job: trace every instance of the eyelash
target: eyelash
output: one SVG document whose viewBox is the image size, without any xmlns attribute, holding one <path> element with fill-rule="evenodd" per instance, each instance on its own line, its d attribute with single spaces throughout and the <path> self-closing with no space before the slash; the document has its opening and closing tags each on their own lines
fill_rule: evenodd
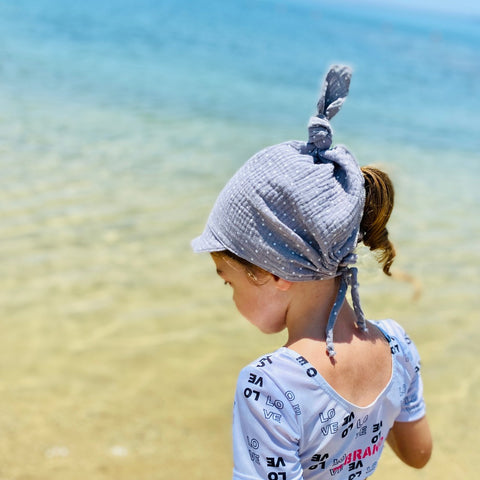
<svg viewBox="0 0 480 480">
<path fill-rule="evenodd" d="M 227 281 L 226 282 L 225 280 L 224 285 L 231 285 L 231 283 Z"/>
</svg>

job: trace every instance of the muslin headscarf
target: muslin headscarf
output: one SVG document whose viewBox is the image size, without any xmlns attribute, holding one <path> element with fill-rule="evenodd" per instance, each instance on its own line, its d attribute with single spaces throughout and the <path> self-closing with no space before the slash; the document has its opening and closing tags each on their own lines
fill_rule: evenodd
<svg viewBox="0 0 480 480">
<path fill-rule="evenodd" d="M 366 330 L 365 318 L 360 306 L 356 268 L 352 267 L 358 257 L 353 253 L 357 244 L 365 197 L 364 179 L 358 163 L 350 152 L 343 146 L 332 147 L 332 132 L 330 120 L 340 109 L 348 93 L 351 75 L 350 67 L 336 65 L 331 67 L 325 79 L 317 106 L 317 115 L 311 118 L 308 126 L 309 142 L 290 141 L 265 148 L 249 159 L 230 180 L 217 198 L 202 235 L 191 242 L 194 252 L 211 252 L 227 250 L 275 275 L 290 281 L 318 280 L 340 276 L 341 281 L 336 300 L 329 317 L 326 332 L 327 353 L 331 356 L 335 355 L 333 343 L 333 328 L 348 287 L 351 287 L 353 304 L 359 328 Z"/>
</svg>

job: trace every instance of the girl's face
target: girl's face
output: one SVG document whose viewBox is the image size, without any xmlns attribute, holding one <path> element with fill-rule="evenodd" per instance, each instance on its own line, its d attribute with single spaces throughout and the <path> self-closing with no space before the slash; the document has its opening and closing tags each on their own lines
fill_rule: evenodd
<svg viewBox="0 0 480 480">
<path fill-rule="evenodd" d="M 278 279 L 269 273 L 264 277 L 262 276 L 261 282 L 257 283 L 249 277 L 244 266 L 234 260 L 227 257 L 216 255 L 211 255 L 216 266 L 217 274 L 224 280 L 225 284 L 230 286 L 233 290 L 233 300 L 239 312 L 254 325 L 258 327 L 263 333 L 276 333 L 282 331 L 286 326 L 286 315 L 288 307 L 288 288 L 280 288 Z"/>
</svg>

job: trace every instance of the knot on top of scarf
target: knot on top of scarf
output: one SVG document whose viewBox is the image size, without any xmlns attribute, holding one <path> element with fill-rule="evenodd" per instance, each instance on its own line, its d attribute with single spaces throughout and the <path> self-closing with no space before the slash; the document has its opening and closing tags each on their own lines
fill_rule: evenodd
<svg viewBox="0 0 480 480">
<path fill-rule="evenodd" d="M 332 143 L 332 131 L 329 120 L 335 116 L 343 104 L 348 94 L 352 70 L 347 66 L 334 65 L 330 69 L 324 81 L 321 93 L 320 98 L 317 104 L 317 116 L 310 118 L 308 127 L 309 135 L 308 144 L 311 145 L 312 149 L 325 150 L 329 149 Z"/>
<path fill-rule="evenodd" d="M 326 150 L 330 148 L 332 143 L 332 129 L 328 120 L 324 117 L 316 116 L 318 117 L 311 117 L 309 122 L 308 129 L 309 135 L 308 144 L 313 144 L 317 150 Z"/>
</svg>

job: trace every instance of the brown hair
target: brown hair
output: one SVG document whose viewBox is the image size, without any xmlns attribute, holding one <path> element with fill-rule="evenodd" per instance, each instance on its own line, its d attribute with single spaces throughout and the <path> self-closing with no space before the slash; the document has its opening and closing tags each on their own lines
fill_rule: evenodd
<svg viewBox="0 0 480 480">
<path fill-rule="evenodd" d="M 382 265 L 383 272 L 390 276 L 390 268 L 396 254 L 393 244 L 391 243 L 386 225 L 390 217 L 394 204 L 394 190 L 393 185 L 388 175 L 384 172 L 371 166 L 361 167 L 362 172 L 364 176 L 366 196 L 363 216 L 360 227 L 363 237 L 362 242 L 373 251 L 379 250 L 377 257 L 378 262 Z"/>
</svg>

